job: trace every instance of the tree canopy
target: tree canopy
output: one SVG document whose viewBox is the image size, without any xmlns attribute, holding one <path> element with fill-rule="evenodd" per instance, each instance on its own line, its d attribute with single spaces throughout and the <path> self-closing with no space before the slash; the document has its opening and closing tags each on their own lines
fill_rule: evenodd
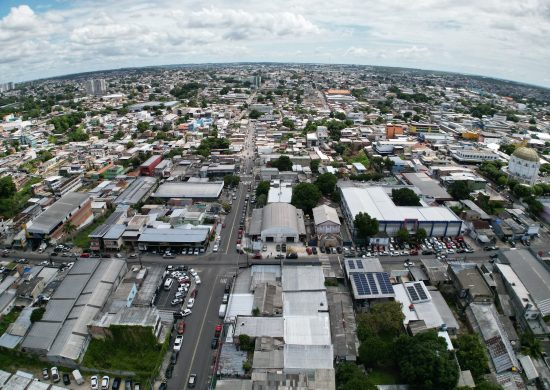
<svg viewBox="0 0 550 390">
<path fill-rule="evenodd" d="M 402 377 L 406 378 L 412 389 L 433 390 L 450 390 L 454 389 L 457 383 L 459 374 L 458 367 L 451 352 L 447 350 L 447 345 L 445 339 L 439 337 L 435 331 L 429 331 L 420 333 L 412 337 L 403 335 L 396 341 L 396 353 Z"/>
<path fill-rule="evenodd" d="M 355 216 L 354 221 L 354 226 L 357 231 L 358 236 L 365 239 L 378 233 L 379 229 L 379 224 L 377 218 L 371 218 L 369 214 L 361 212 Z"/>
<path fill-rule="evenodd" d="M 319 175 L 315 183 L 316 185 L 323 194 L 324 195 L 328 196 L 332 194 L 336 188 L 337 178 L 334 174 L 327 172 Z"/>
<path fill-rule="evenodd" d="M 238 185 L 240 181 L 240 177 L 235 175 L 227 175 L 225 176 L 224 177 L 224 185 L 227 186 L 236 186 Z"/>
<path fill-rule="evenodd" d="M 462 370 L 470 370 L 470 371 L 475 382 L 481 381 L 484 375 L 489 372 L 488 359 L 485 351 L 485 347 L 481 342 L 479 338 L 476 334 L 460 334 L 455 340 L 456 350 L 456 355 Z"/>
<path fill-rule="evenodd" d="M 270 187 L 270 182 L 268 181 L 261 181 L 256 188 L 256 196 L 258 197 L 263 194 L 268 195 Z"/>
<path fill-rule="evenodd" d="M 399 206 L 420 206 L 420 200 L 414 191 L 408 188 L 402 188 L 398 189 L 392 189 L 392 198 L 394 203 Z"/>
<path fill-rule="evenodd" d="M 278 158 L 270 161 L 271 166 L 279 169 L 279 171 L 291 171 L 292 169 L 292 162 L 289 156 L 283 155 L 282 155 Z"/>
<path fill-rule="evenodd" d="M 316 207 L 318 202 L 321 197 L 321 193 L 318 188 L 314 184 L 308 183 L 300 183 L 294 187 L 292 197 L 291 203 L 296 207 L 303 210 L 306 213 L 311 213 L 312 208 Z"/>
<path fill-rule="evenodd" d="M 470 191 L 468 184 L 464 181 L 456 181 L 448 186 L 448 193 L 456 200 L 464 200 L 469 199 Z"/>
<path fill-rule="evenodd" d="M 0 198 L 9 198 L 13 196 L 16 192 L 17 191 L 16 186 L 11 176 L 5 176 L 1 178 L 0 179 Z"/>
</svg>

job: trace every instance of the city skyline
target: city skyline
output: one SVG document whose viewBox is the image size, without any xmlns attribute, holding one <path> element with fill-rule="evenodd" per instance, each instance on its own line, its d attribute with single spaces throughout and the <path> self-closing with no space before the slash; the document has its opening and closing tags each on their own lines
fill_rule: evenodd
<svg viewBox="0 0 550 390">
<path fill-rule="evenodd" d="M 417 68 L 480 75 L 550 87 L 550 75 L 546 68 L 550 55 L 545 37 L 550 34 L 550 6 L 538 0 L 526 4 L 516 1 L 503 4 L 496 1 L 482 4 L 423 1 L 409 4 L 405 11 L 398 0 L 384 3 L 347 1 L 336 6 L 328 2 L 281 2 L 258 5 L 248 1 L 226 3 L 219 1 L 205 6 L 191 0 L 177 5 L 163 0 L 152 2 L 122 0 L 113 5 L 105 1 L 19 1 L 9 0 L 0 5 L 0 41 L 5 49 L 0 64 L 1 82 L 17 82 L 83 72 L 117 68 L 172 64 L 246 62 L 334 63 Z"/>
</svg>

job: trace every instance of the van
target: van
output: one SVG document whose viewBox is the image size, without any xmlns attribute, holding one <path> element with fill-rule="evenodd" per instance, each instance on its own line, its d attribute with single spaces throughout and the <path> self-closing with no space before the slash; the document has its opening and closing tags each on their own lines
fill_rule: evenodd
<svg viewBox="0 0 550 390">
<path fill-rule="evenodd" d="M 221 306 L 220 304 L 219 312 L 219 316 L 220 318 L 224 318 L 226 313 L 227 306 L 226 304 L 222 304 Z"/>
<path fill-rule="evenodd" d="M 164 289 L 169 291 L 171 288 L 173 284 L 173 279 L 171 278 L 167 278 L 164 284 Z"/>
<path fill-rule="evenodd" d="M 78 385 L 82 385 L 85 381 L 80 372 L 78 369 L 72 371 L 72 374 L 75 380 L 75 381 Z"/>
</svg>

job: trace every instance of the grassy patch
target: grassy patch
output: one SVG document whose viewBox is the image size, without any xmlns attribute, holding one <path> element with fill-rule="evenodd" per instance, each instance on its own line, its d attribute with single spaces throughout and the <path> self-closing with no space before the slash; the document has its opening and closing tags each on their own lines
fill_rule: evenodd
<svg viewBox="0 0 550 390">
<path fill-rule="evenodd" d="M 367 374 L 368 378 L 371 383 L 378 385 L 386 385 L 397 384 L 399 376 L 397 372 L 394 372 L 389 369 L 374 369 Z"/>
<path fill-rule="evenodd" d="M 21 312 L 21 308 L 14 307 L 10 312 L 1 318 L 0 319 L 0 335 L 2 335 L 7 329 L 11 323 L 15 322 Z"/>
<path fill-rule="evenodd" d="M 74 237 L 72 238 L 72 242 L 77 246 L 81 248 L 85 249 L 89 248 L 90 242 L 89 235 L 99 226 L 104 223 L 110 214 L 110 212 L 106 212 L 108 213 L 103 216 L 101 216 L 96 219 L 92 223 L 76 233 Z"/>
<path fill-rule="evenodd" d="M 0 199 L 0 216 L 3 216 L 7 218 L 10 218 L 14 216 L 23 209 L 27 205 L 27 201 L 31 198 L 32 195 L 31 186 L 41 181 L 42 179 L 38 177 L 34 177 L 29 179 L 25 185 L 17 192 L 12 196 L 8 198 Z"/>
<path fill-rule="evenodd" d="M 156 375 L 159 368 L 168 343 L 159 344 L 149 328 L 134 326 L 113 326 L 109 328 L 113 336 L 102 340 L 92 339 L 83 360 L 83 365 L 90 368 L 131 371 L 141 378 L 150 378 Z"/>
<path fill-rule="evenodd" d="M 14 372 L 20 369 L 26 369 L 30 371 L 40 369 L 48 365 L 48 364 L 40 360 L 36 357 L 27 353 L 23 353 L 18 351 L 4 348 L 0 347 L 0 369 L 7 371 Z"/>
</svg>

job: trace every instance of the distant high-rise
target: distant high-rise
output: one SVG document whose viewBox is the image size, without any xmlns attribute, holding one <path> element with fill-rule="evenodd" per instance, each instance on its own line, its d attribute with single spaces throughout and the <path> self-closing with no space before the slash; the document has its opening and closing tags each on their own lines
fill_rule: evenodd
<svg viewBox="0 0 550 390">
<path fill-rule="evenodd" d="M 12 82 L 8 82 L 6 83 L 0 84 L 0 92 L 6 92 L 11 90 L 14 89 L 14 83 Z"/>
<path fill-rule="evenodd" d="M 106 83 L 104 79 L 91 79 L 86 82 L 86 90 L 88 94 L 93 95 L 100 96 L 105 95 L 106 91 Z"/>
</svg>

